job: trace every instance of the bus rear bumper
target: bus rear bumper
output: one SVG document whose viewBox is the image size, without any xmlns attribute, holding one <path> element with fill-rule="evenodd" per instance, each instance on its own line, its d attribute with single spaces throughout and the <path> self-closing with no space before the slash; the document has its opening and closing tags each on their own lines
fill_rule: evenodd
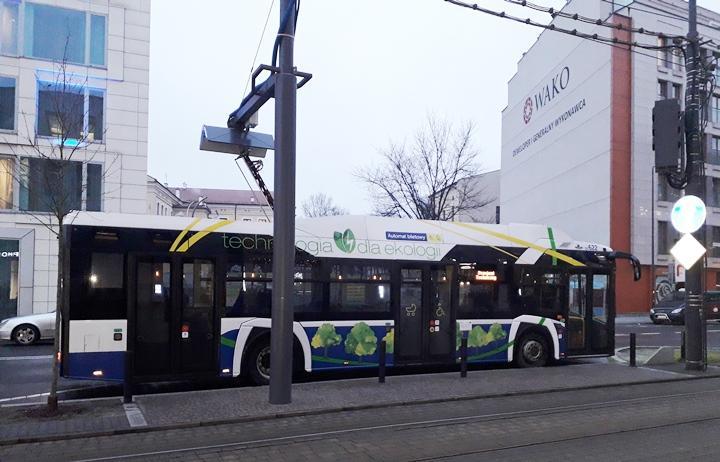
<svg viewBox="0 0 720 462">
<path fill-rule="evenodd" d="M 67 354 L 65 365 L 63 369 L 63 376 L 68 378 L 79 379 L 87 379 L 117 381 L 122 381 L 124 378 L 124 372 L 125 352 L 121 351 L 115 351 L 113 352 L 79 352 Z"/>
</svg>

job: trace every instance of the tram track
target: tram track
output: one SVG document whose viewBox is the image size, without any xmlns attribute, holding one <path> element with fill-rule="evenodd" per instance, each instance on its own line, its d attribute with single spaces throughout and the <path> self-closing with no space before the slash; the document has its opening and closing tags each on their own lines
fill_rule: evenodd
<svg viewBox="0 0 720 462">
<path fill-rule="evenodd" d="M 584 412 L 592 414 L 592 410 L 607 410 L 614 407 L 630 406 L 653 402 L 669 402 L 720 393 L 720 387 L 707 390 L 668 394 L 558 406 L 553 406 L 510 412 L 484 413 L 464 416 L 356 427 L 316 432 L 308 432 L 289 435 L 222 443 L 191 446 L 164 450 L 141 452 L 87 459 L 78 462 L 86 462 L 151 458 L 162 458 L 196 452 L 200 453 L 229 450 L 244 451 L 302 443 L 306 444 L 350 435 L 381 431 L 405 432 L 452 426 L 476 424 L 480 423 L 489 424 L 516 419 L 530 418 Z M 495 453 L 516 449 L 575 441 L 582 439 L 661 429 L 675 426 L 720 421 L 720 415 L 708 417 L 677 419 L 670 422 L 604 431 L 591 432 L 587 434 L 553 438 L 548 438 L 516 444 L 512 444 L 442 455 L 436 455 L 426 458 L 412 458 L 408 460 L 424 461 Z"/>
</svg>

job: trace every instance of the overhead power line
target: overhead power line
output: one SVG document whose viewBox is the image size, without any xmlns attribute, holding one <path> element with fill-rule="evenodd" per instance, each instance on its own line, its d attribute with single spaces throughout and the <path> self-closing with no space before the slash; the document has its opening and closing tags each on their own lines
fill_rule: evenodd
<svg viewBox="0 0 720 462">
<path fill-rule="evenodd" d="M 605 37 L 596 33 L 592 34 L 581 32 L 576 29 L 567 29 L 559 27 L 554 24 L 544 24 L 533 20 L 529 18 L 522 18 L 508 14 L 504 11 L 500 12 L 476 5 L 457 0 L 443 0 L 449 3 L 466 8 L 487 14 L 520 23 L 573 36 L 598 42 L 611 45 L 626 45 L 626 46 L 651 50 L 684 49 L 680 44 L 675 44 L 664 46 L 658 46 L 645 44 L 635 41 L 630 42 L 614 38 Z M 621 30 L 629 30 L 627 27 Z"/>
<path fill-rule="evenodd" d="M 683 36 L 665 34 L 665 33 L 649 30 L 645 28 L 626 27 L 621 24 L 616 23 L 606 20 L 584 16 L 577 13 L 572 13 L 564 12 L 556 8 L 548 7 L 532 3 L 526 0 L 504 0 L 505 2 L 525 7 L 551 15 L 554 18 L 559 17 L 580 22 L 609 28 L 617 30 L 627 30 L 636 33 L 658 37 L 678 38 L 684 40 Z"/>
<path fill-rule="evenodd" d="M 257 48 L 251 65 L 249 74 L 244 87 L 243 95 L 247 93 L 247 88 L 251 78 L 253 72 L 255 68 L 255 64 L 263 41 L 265 36 L 266 31 L 272 11 L 274 6 L 275 0 L 272 0 L 266 18 L 261 34 Z"/>
</svg>

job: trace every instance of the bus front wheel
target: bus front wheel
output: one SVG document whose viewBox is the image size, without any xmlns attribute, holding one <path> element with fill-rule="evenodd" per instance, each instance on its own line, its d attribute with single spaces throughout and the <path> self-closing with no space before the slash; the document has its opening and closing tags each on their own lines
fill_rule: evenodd
<svg viewBox="0 0 720 462">
<path fill-rule="evenodd" d="M 542 335 L 532 332 L 522 335 L 520 342 L 516 344 L 515 362 L 518 366 L 523 368 L 530 367 L 543 367 L 549 362 L 549 348 L 546 340 Z"/>
<path fill-rule="evenodd" d="M 269 342 L 264 342 L 260 341 L 255 343 L 250 350 L 247 359 L 247 368 L 248 374 L 253 383 L 257 385 L 265 385 L 269 384 L 270 372 L 270 346 Z"/>
</svg>

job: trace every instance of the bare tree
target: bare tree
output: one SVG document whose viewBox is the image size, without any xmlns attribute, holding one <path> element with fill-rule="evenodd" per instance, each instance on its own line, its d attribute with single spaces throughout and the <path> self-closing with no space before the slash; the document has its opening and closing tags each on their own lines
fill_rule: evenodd
<svg viewBox="0 0 720 462">
<path fill-rule="evenodd" d="M 355 175 L 367 184 L 375 202 L 375 211 L 380 215 L 445 221 L 452 220 L 459 214 L 477 209 L 492 202 L 494 198 L 484 197 L 483 191 L 471 178 L 481 172 L 477 160 L 479 153 L 472 144 L 473 124 L 469 122 L 456 131 L 451 124 L 428 116 L 426 128 L 419 130 L 410 146 L 391 143 L 388 149 L 381 151 L 383 161 L 380 165 L 359 170 Z"/>
<path fill-rule="evenodd" d="M 55 235 L 58 242 L 58 260 L 54 352 L 52 364 L 52 380 L 47 403 L 49 412 L 56 413 L 58 406 L 57 389 L 59 373 L 61 317 L 69 315 L 63 294 L 66 260 L 65 230 L 64 225 L 72 223 L 75 213 L 82 209 L 83 195 L 89 199 L 87 192 L 92 190 L 93 200 L 100 201 L 100 185 L 112 170 L 119 155 L 106 153 L 105 145 L 97 141 L 103 140 L 102 114 L 92 102 L 92 91 L 87 87 L 88 78 L 68 72 L 67 41 L 63 60 L 55 63 L 52 81 L 44 82 L 38 78 L 39 86 L 37 124 L 29 122 L 27 113 L 21 113 L 25 124 L 25 134 L 16 144 L 3 139 L 15 158 L 15 166 L 8 172 L 21 189 L 29 192 L 19 205 L 21 212 L 29 215 Z M 91 163 L 100 168 L 100 175 L 91 185 L 88 176 L 83 174 Z M 104 155 L 104 170 L 94 160 L 101 151 Z M 106 189 L 105 194 L 113 192 Z"/>
<path fill-rule="evenodd" d="M 313 217 L 330 216 L 343 215 L 348 214 L 346 210 L 334 204 L 331 197 L 323 193 L 317 193 L 312 195 L 306 200 L 303 202 L 302 207 L 303 212 L 306 217 Z"/>
</svg>

